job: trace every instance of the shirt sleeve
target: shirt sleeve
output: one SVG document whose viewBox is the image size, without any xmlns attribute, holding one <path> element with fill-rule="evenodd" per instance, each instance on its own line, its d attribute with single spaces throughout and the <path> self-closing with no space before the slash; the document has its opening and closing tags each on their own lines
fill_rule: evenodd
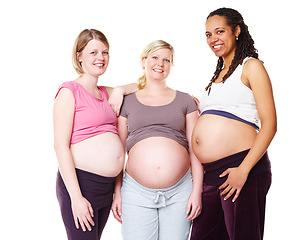
<svg viewBox="0 0 294 240">
<path fill-rule="evenodd" d="M 191 95 L 187 94 L 186 93 L 186 97 L 187 109 L 186 114 L 188 114 L 197 110 L 198 110 L 198 108 L 194 100 Z"/>
<path fill-rule="evenodd" d="M 127 113 L 127 103 L 128 101 L 127 100 L 128 96 L 124 96 L 124 98 L 120 111 L 120 116 L 125 117 L 123 118 L 127 118 L 128 114 Z"/>
<path fill-rule="evenodd" d="M 57 97 L 59 93 L 62 88 L 68 88 L 74 95 L 75 89 L 75 88 L 71 82 L 64 82 L 58 89 L 56 94 L 55 97 L 56 98 Z"/>
</svg>

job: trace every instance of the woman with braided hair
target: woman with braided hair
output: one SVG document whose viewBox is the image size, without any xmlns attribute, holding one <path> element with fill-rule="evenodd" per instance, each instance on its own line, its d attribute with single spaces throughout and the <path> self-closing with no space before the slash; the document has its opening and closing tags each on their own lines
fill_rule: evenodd
<svg viewBox="0 0 294 240">
<path fill-rule="evenodd" d="M 251 36 L 241 14 L 234 9 L 222 8 L 209 13 L 206 23 L 206 36 L 208 45 L 218 58 L 217 68 L 200 101 L 201 115 L 194 129 L 192 139 L 193 151 L 204 167 L 203 200 L 202 214 L 194 220 L 190 240 L 212 239 L 223 240 L 229 239 L 240 240 L 259 240 L 263 238 L 266 196 L 271 184 L 271 170 L 267 150 L 276 132 L 277 120 L 271 82 L 262 62 L 258 58 L 258 54 Z"/>
</svg>

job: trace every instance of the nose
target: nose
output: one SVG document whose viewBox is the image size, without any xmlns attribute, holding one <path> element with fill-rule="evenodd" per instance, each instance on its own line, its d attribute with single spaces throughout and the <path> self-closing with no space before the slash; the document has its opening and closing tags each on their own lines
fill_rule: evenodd
<svg viewBox="0 0 294 240">
<path fill-rule="evenodd" d="M 164 59 L 160 59 L 157 63 L 159 66 L 163 66 L 164 64 Z"/>
<path fill-rule="evenodd" d="M 98 58 L 96 59 L 103 60 L 104 58 L 104 56 L 102 52 L 98 52 L 100 53 L 97 53 L 96 57 Z"/>
<path fill-rule="evenodd" d="M 211 39 L 212 42 L 214 42 L 218 41 L 218 37 L 214 34 L 212 34 Z"/>
</svg>

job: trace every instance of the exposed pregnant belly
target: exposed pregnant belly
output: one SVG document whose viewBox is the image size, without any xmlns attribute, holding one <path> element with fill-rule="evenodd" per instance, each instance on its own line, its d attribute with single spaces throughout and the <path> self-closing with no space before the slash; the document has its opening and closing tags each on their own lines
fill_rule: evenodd
<svg viewBox="0 0 294 240">
<path fill-rule="evenodd" d="M 87 139 L 78 143 L 71 145 L 71 149 L 75 164 L 76 168 L 77 168 L 97 174 L 108 177 L 114 177 L 118 175 L 121 171 L 123 167 L 124 159 L 124 153 L 123 146 L 118 135 L 111 133 L 105 133 Z"/>
<path fill-rule="evenodd" d="M 205 114 L 200 117 L 197 122 L 194 131 L 192 144 L 194 153 L 201 162 L 204 163 L 212 162 L 222 158 L 228 156 L 246 149 L 248 149 L 252 146 L 257 134 L 256 130 L 252 127 L 244 123 L 231 119 L 220 116 L 208 114 Z"/>
<path fill-rule="evenodd" d="M 130 150 L 128 158 L 127 169 L 127 173 L 138 182 L 142 185 L 149 188 L 156 189 L 166 188 L 172 186 L 181 179 L 190 167 L 190 158 L 187 150 L 177 142 L 173 140 L 162 137 L 150 137 L 139 142 Z"/>
</svg>

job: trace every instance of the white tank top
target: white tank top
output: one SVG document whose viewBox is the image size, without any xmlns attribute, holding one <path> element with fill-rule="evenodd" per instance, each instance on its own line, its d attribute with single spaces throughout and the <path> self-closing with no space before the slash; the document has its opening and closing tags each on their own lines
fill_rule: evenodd
<svg viewBox="0 0 294 240">
<path fill-rule="evenodd" d="M 201 114 L 213 114 L 222 116 L 234 119 L 248 124 L 259 130 L 260 125 L 260 121 L 257 110 L 255 101 L 252 90 L 243 84 L 241 80 L 241 76 L 244 65 L 249 58 L 245 58 L 242 65 L 239 65 L 232 74 L 224 83 L 212 83 L 212 86 L 205 92 L 200 100 L 200 106 Z"/>
</svg>

